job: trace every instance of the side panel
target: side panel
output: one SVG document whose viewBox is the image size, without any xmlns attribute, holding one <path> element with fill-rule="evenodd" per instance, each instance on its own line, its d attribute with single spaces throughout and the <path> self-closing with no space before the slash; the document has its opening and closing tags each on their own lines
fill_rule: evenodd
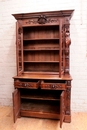
<svg viewBox="0 0 87 130">
<path fill-rule="evenodd" d="M 16 56 L 17 62 L 17 75 L 21 75 L 23 71 L 23 30 L 22 26 L 21 21 L 18 21 L 16 24 L 16 40 L 17 38 L 16 43 L 16 55 L 17 57 Z"/>
<path fill-rule="evenodd" d="M 12 93 L 13 99 L 13 113 L 14 122 L 15 124 L 16 120 L 20 115 L 20 93 L 18 89 L 17 89 Z"/>
<path fill-rule="evenodd" d="M 59 31 L 60 37 L 60 38 L 59 42 L 60 40 L 59 45 L 60 43 L 59 47 L 60 51 L 59 52 L 59 62 L 60 60 L 59 67 L 59 77 L 61 77 L 62 67 L 62 32 L 61 34 L 62 30 L 62 20 L 60 19 Z"/>
</svg>

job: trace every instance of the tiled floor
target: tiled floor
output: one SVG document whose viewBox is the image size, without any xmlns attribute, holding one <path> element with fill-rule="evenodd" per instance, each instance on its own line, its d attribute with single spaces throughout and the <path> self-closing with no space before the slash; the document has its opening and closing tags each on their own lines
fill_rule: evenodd
<svg viewBox="0 0 87 130">
<path fill-rule="evenodd" d="M 62 129 L 61 129 L 59 125 L 60 123 L 59 121 L 55 120 L 39 119 L 22 117 L 17 119 L 16 123 L 14 125 L 13 120 L 13 118 L 12 107 L 0 107 L 0 130 L 83 130 L 87 130 L 87 113 L 72 113 L 72 122 L 70 123 L 63 123 Z"/>
</svg>

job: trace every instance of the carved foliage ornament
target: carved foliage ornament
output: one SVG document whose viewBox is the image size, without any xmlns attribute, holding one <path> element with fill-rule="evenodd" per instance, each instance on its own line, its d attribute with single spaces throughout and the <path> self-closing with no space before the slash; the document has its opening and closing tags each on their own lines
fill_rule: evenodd
<svg viewBox="0 0 87 130">
<path fill-rule="evenodd" d="M 45 24 L 47 21 L 47 19 L 45 15 L 41 15 L 38 19 L 37 23 L 38 22 L 40 24 Z"/>
<path fill-rule="evenodd" d="M 59 20 L 57 19 L 52 18 L 46 19 L 48 18 L 44 15 L 40 15 L 37 20 L 35 19 L 30 19 L 25 23 L 28 24 L 39 24 L 37 23 L 42 24 L 50 23 L 59 22 Z"/>
</svg>

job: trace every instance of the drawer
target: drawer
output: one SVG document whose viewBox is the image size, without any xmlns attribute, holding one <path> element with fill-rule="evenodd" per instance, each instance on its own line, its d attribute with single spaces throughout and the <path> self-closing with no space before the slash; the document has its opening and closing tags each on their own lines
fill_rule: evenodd
<svg viewBox="0 0 87 130">
<path fill-rule="evenodd" d="M 66 88 L 66 83 L 59 83 L 55 81 L 51 82 L 43 81 L 41 83 L 41 89 L 45 89 L 56 90 L 65 90 Z"/>
<path fill-rule="evenodd" d="M 40 81 L 31 81 L 33 82 L 29 81 L 25 82 L 24 81 L 20 81 L 18 80 L 19 81 L 14 81 L 14 84 L 15 88 L 26 88 L 37 89 L 38 88 L 40 83 L 38 82 Z"/>
</svg>

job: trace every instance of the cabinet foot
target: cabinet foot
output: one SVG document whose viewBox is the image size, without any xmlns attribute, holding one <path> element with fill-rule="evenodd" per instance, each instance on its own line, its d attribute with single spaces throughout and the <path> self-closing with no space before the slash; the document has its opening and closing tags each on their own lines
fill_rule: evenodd
<svg viewBox="0 0 87 130">
<path fill-rule="evenodd" d="M 65 115 L 64 122 L 69 123 L 71 122 L 71 115 Z"/>
</svg>

